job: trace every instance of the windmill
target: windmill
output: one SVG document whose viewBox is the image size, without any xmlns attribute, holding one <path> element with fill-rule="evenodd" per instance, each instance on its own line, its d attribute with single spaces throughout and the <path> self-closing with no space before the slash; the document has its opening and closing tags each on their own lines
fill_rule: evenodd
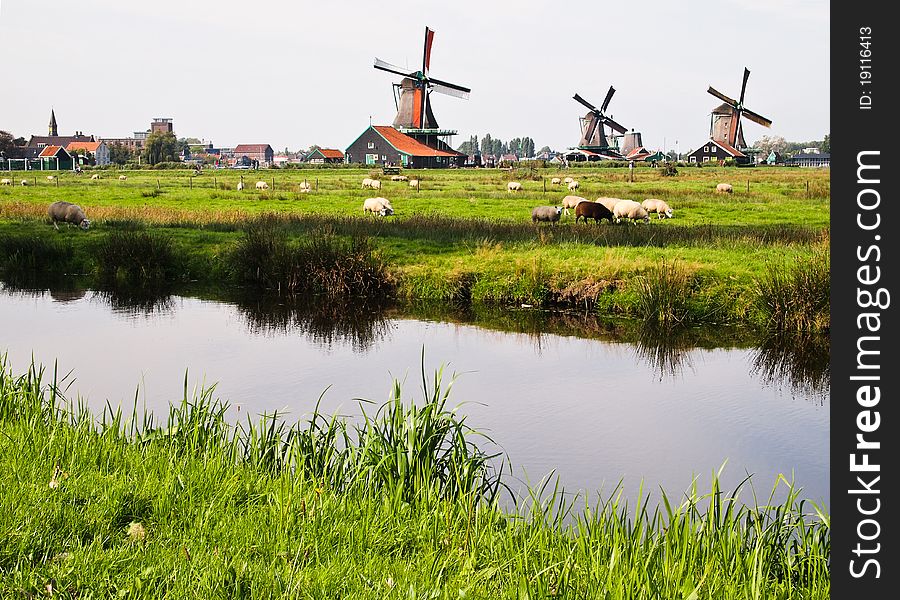
<svg viewBox="0 0 900 600">
<path fill-rule="evenodd" d="M 431 50 L 435 32 L 426 27 L 424 45 L 422 69 L 417 71 L 411 71 L 375 58 L 374 68 L 404 77 L 399 84 L 394 84 L 397 115 L 393 123 L 394 127 L 403 130 L 439 129 L 431 108 L 430 93 L 435 92 L 463 99 L 467 99 L 471 89 L 434 78 L 429 75 Z"/>
<path fill-rule="evenodd" d="M 577 92 L 572 98 L 590 110 L 581 120 L 582 138 L 577 148 L 592 150 L 603 150 L 608 152 L 611 148 L 604 129 L 607 125 L 612 130 L 621 134 L 627 133 L 627 129 L 613 120 L 605 114 L 615 90 L 611 85 L 604 100 L 599 109 L 585 100 Z"/>
<path fill-rule="evenodd" d="M 737 101 L 719 92 L 710 86 L 707 91 L 712 95 L 725 102 L 713 110 L 711 117 L 710 136 L 714 141 L 727 144 L 733 148 L 739 149 L 747 147 L 743 134 L 741 120 L 742 116 L 765 127 L 771 127 L 772 121 L 744 107 L 744 98 L 750 71 L 745 66 L 740 97 Z"/>
</svg>

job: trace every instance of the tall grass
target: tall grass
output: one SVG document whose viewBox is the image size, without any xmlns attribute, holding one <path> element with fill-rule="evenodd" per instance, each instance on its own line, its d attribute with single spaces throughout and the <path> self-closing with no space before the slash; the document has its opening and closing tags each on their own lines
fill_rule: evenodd
<svg viewBox="0 0 900 600">
<path fill-rule="evenodd" d="M 666 330 L 679 326 L 690 324 L 694 312 L 691 307 L 692 285 L 691 277 L 673 261 L 662 260 L 658 265 L 637 278 L 637 307 L 639 316 L 647 325 L 656 326 Z"/>
<path fill-rule="evenodd" d="M 101 279 L 108 282 L 118 282 L 136 285 L 158 284 L 176 279 L 179 275 L 177 257 L 170 238 L 166 236 L 142 230 L 126 229 L 114 231 L 101 238 L 95 249 L 95 259 Z"/>
<path fill-rule="evenodd" d="M 35 235 L 30 236 L 0 236 L 0 274 L 7 277 L 20 279 L 35 274 L 45 274 L 49 272 L 62 273 L 71 266 L 70 262 L 73 254 L 72 248 L 54 239 Z"/>
<path fill-rule="evenodd" d="M 828 245 L 817 251 L 813 257 L 799 261 L 793 265 L 787 265 L 782 262 L 772 264 L 770 270 L 756 282 L 756 302 L 764 316 L 767 329 L 775 333 L 796 332 L 827 331 L 830 325 L 830 257 Z"/>
</svg>

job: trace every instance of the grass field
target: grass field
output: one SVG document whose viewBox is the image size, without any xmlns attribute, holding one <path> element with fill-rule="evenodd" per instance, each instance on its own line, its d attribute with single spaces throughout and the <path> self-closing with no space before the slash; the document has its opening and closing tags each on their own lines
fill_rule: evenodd
<svg viewBox="0 0 900 600">
<path fill-rule="evenodd" d="M 29 172 L 31 186 L 0 186 L 0 238 L 58 240 L 73 257 L 67 269 L 90 274 L 101 270 L 90 247 L 112 231 L 140 226 L 169 239 L 181 264 L 178 279 L 225 279 L 223 260 L 241 234 L 241 228 L 255 216 L 277 214 L 290 238 L 297 239 L 323 229 L 340 236 L 367 236 L 397 283 L 397 295 L 410 298 L 517 304 L 592 306 L 599 312 L 640 316 L 642 282 L 673 263 L 685 277 L 684 290 L 697 322 L 765 322 L 757 292 L 761 280 L 774 269 L 812 263 L 827 255 L 830 183 L 828 170 L 705 168 L 684 167 L 676 177 L 663 177 L 653 168 L 636 169 L 633 183 L 626 168 L 573 168 L 567 172 L 580 182 L 579 195 L 592 199 L 605 195 L 641 201 L 649 196 L 664 199 L 675 209 L 675 218 L 637 225 L 576 225 L 570 215 L 557 226 L 531 224 L 530 215 L 533 206 L 559 204 L 566 191 L 549 183 L 557 170 L 457 170 L 405 172 L 421 180 L 419 191 L 383 176 L 381 191 L 363 190 L 359 182 L 374 173 L 364 169 L 326 169 L 250 171 L 208 170 L 196 178 L 188 171 L 129 171 L 121 182 L 118 171 L 100 171 L 101 180 L 65 173 L 51 183 L 41 172 Z M 46 206 L 58 199 L 81 204 L 94 225 L 87 233 L 70 228 L 57 233 L 46 224 Z M 397 215 L 383 220 L 362 215 L 362 199 L 378 195 L 391 199 Z M 735 191 L 727 196 L 713 192 L 718 182 L 731 182 Z M 513 178 L 523 184 L 523 193 L 506 193 L 506 183 Z M 299 193 L 303 180 L 314 186 L 312 194 Z M 256 180 L 267 180 L 269 190 L 254 190 Z M 235 191 L 241 172 L 248 190 Z M 18 181 L 24 173 L 2 174 Z"/>
</svg>

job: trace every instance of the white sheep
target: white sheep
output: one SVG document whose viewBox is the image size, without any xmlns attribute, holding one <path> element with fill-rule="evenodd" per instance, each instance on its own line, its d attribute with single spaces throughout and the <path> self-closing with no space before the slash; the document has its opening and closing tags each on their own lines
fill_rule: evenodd
<svg viewBox="0 0 900 600">
<path fill-rule="evenodd" d="M 49 182 L 51 182 L 55 180 L 55 176 L 51 175 L 49 175 L 46 177 Z"/>
<path fill-rule="evenodd" d="M 555 177 L 551 179 L 551 184 L 554 185 L 560 185 L 562 182 L 561 178 Z"/>
<path fill-rule="evenodd" d="M 614 207 L 617 203 L 622 200 L 618 198 L 606 197 L 599 197 L 594 201 L 601 204 L 611 211 L 613 211 Z"/>
<path fill-rule="evenodd" d="M 7 186 L 12 185 L 12 180 L 7 178 L 3 178 L 5 179 L 0 180 L 0 185 L 5 185 Z"/>
<path fill-rule="evenodd" d="M 305 181 L 304 181 L 299 184 L 299 189 L 300 193 L 307 193 L 311 192 L 311 186 L 309 182 Z"/>
<path fill-rule="evenodd" d="M 622 200 L 615 204 L 613 210 L 613 214 L 617 223 L 623 218 L 635 221 L 642 220 L 649 223 L 649 216 L 647 211 L 637 202 L 630 200 Z"/>
<path fill-rule="evenodd" d="M 568 185 L 570 183 L 575 180 L 572 177 L 568 176 L 563 179 L 563 182 Z"/>
<path fill-rule="evenodd" d="M 257 181 L 254 187 L 258 190 L 267 190 L 269 186 L 268 186 L 267 182 L 263 181 Z"/>
<path fill-rule="evenodd" d="M 92 175 L 90 179 L 93 180 L 99 180 L 101 179 L 101 175 L 96 173 Z"/>
<path fill-rule="evenodd" d="M 721 193 L 733 193 L 733 188 L 731 184 L 723 183 L 719 183 L 716 187 L 716 192 Z"/>
<path fill-rule="evenodd" d="M 55 228 L 58 230 L 57 222 L 64 222 L 68 224 L 74 224 L 85 230 L 90 227 L 90 223 L 81 207 L 72 203 L 63 201 L 58 201 L 51 204 L 48 209 L 48 214 Z"/>
<path fill-rule="evenodd" d="M 568 195 L 563 198 L 562 203 L 562 207 L 565 214 L 570 215 L 569 210 L 570 208 L 574 209 L 579 203 L 583 202 L 587 202 L 588 200 L 582 197 L 572 195 Z"/>
<path fill-rule="evenodd" d="M 658 219 L 667 218 L 673 218 L 673 211 L 665 201 L 657 199 L 646 199 L 640 205 L 649 213 L 655 213 L 658 215 Z"/>
<path fill-rule="evenodd" d="M 123 181 L 127 180 L 127 176 L 125 175 L 121 175 L 117 178 L 121 181 Z"/>
<path fill-rule="evenodd" d="M 381 189 L 381 181 L 376 179 L 369 178 L 365 178 L 362 183 L 362 188 L 377 189 Z"/>
<path fill-rule="evenodd" d="M 411 179 L 409 182 L 409 186 L 413 188 L 419 189 L 419 180 L 417 179 Z"/>
<path fill-rule="evenodd" d="M 370 178 L 364 178 L 362 181 L 362 189 L 369 188 L 371 184 L 371 182 L 374 181 Z"/>
<path fill-rule="evenodd" d="M 512 193 L 517 192 L 522 190 L 522 186 L 521 183 L 517 182 L 509 182 L 507 186 L 507 191 L 508 193 Z"/>
<path fill-rule="evenodd" d="M 407 181 L 409 177 L 402 175 L 394 175 L 391 177 L 391 181 L 396 181 L 400 182 Z"/>
<path fill-rule="evenodd" d="M 567 186 L 568 190 L 573 192 L 577 190 L 579 186 L 579 182 L 574 180 L 569 182 L 568 182 Z"/>
<path fill-rule="evenodd" d="M 26 179 L 24 179 L 19 183 L 23 186 L 28 186 L 29 184 L 28 180 Z"/>
<path fill-rule="evenodd" d="M 376 197 L 374 198 L 369 198 L 364 201 L 363 208 L 363 212 L 370 212 L 374 215 L 386 216 L 393 215 L 394 211 L 390 202 L 390 201 L 382 197 Z"/>
</svg>

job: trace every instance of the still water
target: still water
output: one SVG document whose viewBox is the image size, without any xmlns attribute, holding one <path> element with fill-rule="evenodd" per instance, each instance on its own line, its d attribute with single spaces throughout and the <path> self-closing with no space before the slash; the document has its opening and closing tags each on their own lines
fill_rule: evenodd
<svg viewBox="0 0 900 600">
<path fill-rule="evenodd" d="M 230 402 L 233 419 L 276 410 L 295 420 L 309 414 L 323 391 L 322 411 L 359 415 L 358 397 L 380 402 L 387 399 L 393 378 L 404 380 L 405 397 L 421 399 L 421 363 L 424 348 L 426 373 L 445 365 L 445 379 L 457 372 L 450 403 L 460 403 L 470 425 L 487 433 L 506 455 L 514 469 L 509 483 L 536 482 L 553 471 L 567 491 L 610 492 L 621 479 L 627 496 L 633 497 L 641 483 L 652 493 L 661 486 L 672 496 L 686 489 L 695 475 L 702 485 L 726 461 L 723 482 L 731 487 L 751 473 L 758 493 L 765 498 L 779 473 L 793 478 L 810 500 L 829 504 L 827 354 L 775 346 L 747 347 L 720 341 L 704 347 L 625 341 L 531 314 L 526 333 L 471 324 L 454 317 L 368 310 L 351 318 L 321 309 L 311 311 L 270 303 L 216 301 L 170 295 L 148 301 L 121 298 L 90 290 L 24 291 L 0 287 L 0 348 L 17 372 L 34 360 L 75 377 L 67 395 L 80 396 L 99 411 L 107 402 L 130 409 L 137 390 L 141 404 L 163 416 L 168 404 L 182 397 L 185 371 L 191 386 L 216 383 L 216 396 Z"/>
</svg>

